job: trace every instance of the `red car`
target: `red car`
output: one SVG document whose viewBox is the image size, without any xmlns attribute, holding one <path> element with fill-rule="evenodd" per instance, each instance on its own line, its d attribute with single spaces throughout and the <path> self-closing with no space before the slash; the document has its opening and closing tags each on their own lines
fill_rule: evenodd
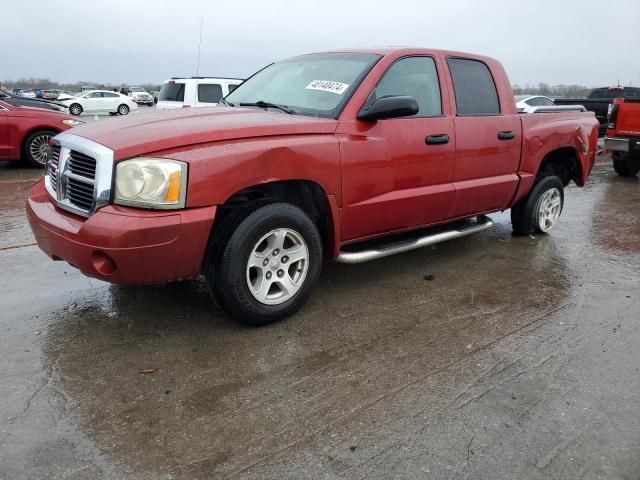
<svg viewBox="0 0 640 480">
<path fill-rule="evenodd" d="M 515 235 L 551 231 L 562 212 L 564 187 L 571 181 L 584 186 L 595 159 L 598 123 L 592 112 L 571 111 L 518 114 L 508 78 L 499 62 L 487 57 L 463 53 L 421 49 L 376 49 L 309 54 L 274 63 L 248 79 L 222 101 L 223 107 L 175 110 L 138 115 L 115 122 L 87 125 L 55 137 L 47 176 L 29 192 L 27 213 L 38 244 L 53 259 L 67 261 L 89 276 L 124 284 L 160 283 L 198 276 L 202 271 L 218 303 L 236 319 L 259 326 L 291 315 L 304 304 L 318 280 L 323 258 L 348 263 L 367 261 L 482 230 L 493 224 L 484 214 L 510 209 Z M 439 230 L 423 230 L 439 224 Z"/>
<path fill-rule="evenodd" d="M 51 137 L 83 122 L 57 111 L 28 107 L 12 106 L 0 100 L 0 160 L 25 160 L 38 167 L 42 167 L 46 164 L 48 144 Z"/>
<path fill-rule="evenodd" d="M 640 173 L 640 98 L 617 98 L 610 107 L 607 129 L 607 134 L 605 138 L 605 148 L 612 152 L 614 170 L 621 176 L 632 177 Z"/>
</svg>

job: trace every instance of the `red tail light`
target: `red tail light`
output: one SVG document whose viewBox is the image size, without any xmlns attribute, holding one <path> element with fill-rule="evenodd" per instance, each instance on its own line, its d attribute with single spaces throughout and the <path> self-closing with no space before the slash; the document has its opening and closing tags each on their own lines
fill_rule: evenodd
<svg viewBox="0 0 640 480">
<path fill-rule="evenodd" d="M 616 104 L 613 104 L 610 110 L 608 117 L 608 123 L 607 128 L 610 129 L 615 129 L 619 108 L 619 103 L 614 103 Z"/>
</svg>

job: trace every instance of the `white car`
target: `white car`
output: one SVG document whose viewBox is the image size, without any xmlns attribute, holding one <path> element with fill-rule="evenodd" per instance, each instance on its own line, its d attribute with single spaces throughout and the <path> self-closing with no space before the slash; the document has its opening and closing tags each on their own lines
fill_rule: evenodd
<svg viewBox="0 0 640 480">
<path fill-rule="evenodd" d="M 190 107 L 200 107 L 213 106 L 217 105 L 219 101 L 227 95 L 243 82 L 243 79 L 229 78 L 201 77 L 182 78 L 174 77 L 163 83 L 158 98 L 156 108 L 160 110 Z"/>
<path fill-rule="evenodd" d="M 129 97 L 112 91 L 102 90 L 92 90 L 80 93 L 77 96 L 58 101 L 69 108 L 69 112 L 73 115 L 79 115 L 85 112 L 108 112 L 114 114 L 127 115 L 132 110 L 137 109 L 137 104 Z"/>
<path fill-rule="evenodd" d="M 544 106 L 542 107 L 550 106 L 554 106 L 554 100 L 550 98 L 545 96 L 535 95 L 516 95 L 514 98 L 516 103 L 517 113 L 533 113 L 533 107 L 537 107 Z"/>
</svg>

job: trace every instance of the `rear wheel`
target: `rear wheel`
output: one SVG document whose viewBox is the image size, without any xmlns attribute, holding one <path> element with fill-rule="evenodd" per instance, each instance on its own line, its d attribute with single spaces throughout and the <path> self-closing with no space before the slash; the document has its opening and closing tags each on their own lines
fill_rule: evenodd
<svg viewBox="0 0 640 480">
<path fill-rule="evenodd" d="M 117 112 L 118 114 L 122 115 L 126 115 L 128 114 L 130 110 L 128 106 L 126 104 L 122 104 L 118 107 Z"/>
<path fill-rule="evenodd" d="M 613 165 L 615 172 L 624 177 L 632 177 L 636 175 L 640 172 L 640 156 L 634 156 L 628 153 L 620 152 L 613 152 L 612 155 L 613 161 Z"/>
<path fill-rule="evenodd" d="M 533 233 L 548 233 L 556 224 L 562 212 L 564 197 L 563 184 L 561 179 L 556 176 L 545 176 L 538 179 L 531 191 L 528 195 L 511 208 L 511 218 L 514 235 L 529 235 Z"/>
<path fill-rule="evenodd" d="M 73 115 L 77 116 L 81 114 L 83 111 L 83 109 L 81 105 L 77 103 L 72 103 L 69 108 L 69 112 Z"/>
<path fill-rule="evenodd" d="M 220 230 L 232 232 L 224 245 L 219 245 L 218 251 L 210 255 L 205 265 L 205 275 L 216 299 L 223 309 L 240 322 L 256 326 L 265 325 L 290 316 L 302 307 L 309 297 L 320 275 L 322 258 L 322 242 L 317 228 L 311 219 L 299 208 L 287 203 L 271 203 L 257 208 L 243 218 L 237 219 L 234 226 L 227 226 Z"/>
<path fill-rule="evenodd" d="M 30 134 L 25 141 L 23 153 L 25 157 L 33 166 L 40 167 L 45 167 L 47 160 L 47 156 L 49 141 L 52 136 L 56 135 L 56 132 L 49 130 L 41 130 Z"/>
</svg>

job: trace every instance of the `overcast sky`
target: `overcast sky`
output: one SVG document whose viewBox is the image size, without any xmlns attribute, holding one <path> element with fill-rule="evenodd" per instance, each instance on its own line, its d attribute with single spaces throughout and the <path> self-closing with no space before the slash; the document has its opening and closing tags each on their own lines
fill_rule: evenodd
<svg viewBox="0 0 640 480">
<path fill-rule="evenodd" d="M 244 77 L 272 61 L 301 53 L 340 48 L 392 45 L 404 45 L 461 50 L 494 56 L 504 64 L 513 84 L 561 83 L 594 86 L 620 83 L 640 85 L 640 25 L 640 0 L 594 1 L 543 0 L 524 2 L 520 0 L 331 0 L 158 0 L 152 1 L 112 0 L 106 1 L 39 0 L 25 4 L 12 0 L 0 7 L 2 58 L 0 62 L 0 79 L 15 79 L 21 77 L 45 77 L 60 81 L 91 81 L 109 83 L 159 83 L 169 77 L 196 74 L 200 18 L 204 17 L 200 75 Z"/>
</svg>

